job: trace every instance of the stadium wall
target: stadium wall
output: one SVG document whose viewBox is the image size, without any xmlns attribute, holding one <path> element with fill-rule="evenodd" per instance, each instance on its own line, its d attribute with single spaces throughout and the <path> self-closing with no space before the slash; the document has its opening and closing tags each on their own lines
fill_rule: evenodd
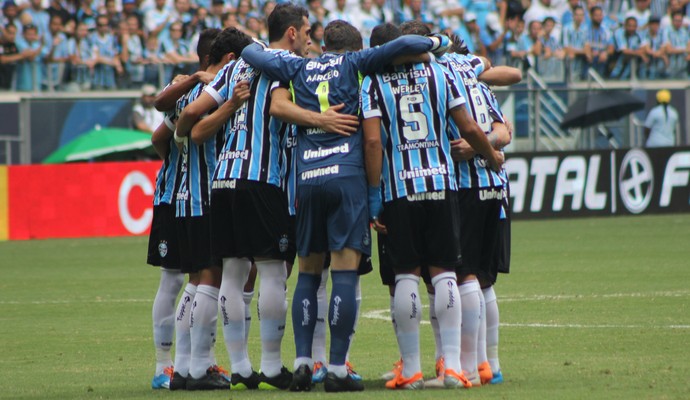
<svg viewBox="0 0 690 400">
<path fill-rule="evenodd" d="M 149 232 L 153 212 L 152 205 L 156 175 L 161 162 L 108 162 L 104 163 L 85 163 L 49 165 L 7 166 L 9 219 L 7 238 L 13 240 L 57 238 L 96 237 L 142 235 Z M 2 193 L 2 182 L 0 178 L 0 196 Z"/>
<path fill-rule="evenodd" d="M 519 219 L 562 217 L 626 215 L 679 212 L 690 212 L 690 147 L 677 148 L 538 153 L 513 153 L 508 155 L 507 167 L 511 180 L 510 200 L 513 217 Z M 159 161 L 146 162 L 84 163 L 50 165 L 0 166 L 0 240 L 145 235 L 149 232 L 152 215 L 152 202 Z"/>
<path fill-rule="evenodd" d="M 608 150 L 572 152 L 526 153 L 512 153 L 507 155 L 506 167 L 510 178 L 510 196 L 512 216 L 517 219 L 560 217 L 627 215 L 653 213 L 690 212 L 690 146 L 675 148 Z"/>
</svg>

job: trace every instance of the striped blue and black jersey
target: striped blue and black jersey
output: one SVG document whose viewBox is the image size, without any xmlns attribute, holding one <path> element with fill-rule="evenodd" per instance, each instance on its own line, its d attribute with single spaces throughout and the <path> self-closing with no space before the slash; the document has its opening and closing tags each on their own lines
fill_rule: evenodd
<svg viewBox="0 0 690 400">
<path fill-rule="evenodd" d="M 295 57 L 280 57 L 270 52 L 265 51 L 258 45 L 252 45 L 245 48 L 242 55 L 244 59 L 260 68 L 272 78 L 291 85 L 296 104 L 307 110 L 324 113 L 329 107 L 341 104 L 345 105 L 341 112 L 352 115 L 359 115 L 359 93 L 361 76 L 378 71 L 399 55 L 421 53 L 429 50 L 432 42 L 427 38 L 416 36 L 407 36 L 382 46 L 357 52 L 335 53 L 326 53 L 315 59 L 306 59 Z M 348 137 L 330 133 L 314 127 L 298 127 L 296 166 L 300 181 L 327 175 L 361 174 L 363 165 L 362 138 L 361 130 Z"/>
<path fill-rule="evenodd" d="M 174 193 L 176 176 L 179 159 L 179 152 L 172 138 L 171 137 L 169 145 L 170 150 L 161 167 L 157 175 L 153 203 L 155 207 L 161 204 L 172 204 Z M 174 131 L 176 119 L 174 109 L 165 113 L 165 121 L 169 128 L 171 119 L 174 119 L 171 130 Z"/>
<path fill-rule="evenodd" d="M 296 164 L 294 154 L 297 142 L 297 127 L 294 125 L 289 125 L 281 140 L 281 187 L 286 194 L 288 201 L 288 206 L 289 214 L 292 216 L 296 215 L 296 187 L 297 181 Z"/>
<path fill-rule="evenodd" d="M 250 85 L 250 97 L 234 115 L 227 125 L 223 150 L 220 154 L 217 167 L 214 176 L 214 180 L 242 179 L 263 182 L 279 186 L 281 185 L 280 172 L 280 141 L 287 128 L 287 124 L 270 116 L 271 90 L 272 81 L 258 70 L 240 58 L 237 62 L 227 66 L 216 77 L 206 90 L 216 101 L 220 105 L 231 99 L 234 87 L 238 82 L 248 81 Z M 270 50 L 278 57 L 288 56 L 292 53 L 285 50 Z"/>
<path fill-rule="evenodd" d="M 494 93 L 486 83 L 479 81 L 479 87 L 484 97 L 492 109 L 496 111 L 496 115 L 497 121 L 502 123 L 506 123 L 503 113 L 500 107 L 500 104 Z M 508 174 L 504 166 L 498 174 L 504 188 L 507 186 L 508 178 Z"/>
<path fill-rule="evenodd" d="M 466 105 L 470 114 L 484 133 L 488 135 L 491 131 L 493 122 L 502 119 L 485 98 L 479 86 L 478 76 L 484 71 L 484 65 L 481 59 L 472 55 L 447 54 L 437 60 L 443 65 L 447 66 L 451 70 L 460 90 L 467 99 Z M 502 186 L 502 182 L 498 174 L 491 169 L 489 164 L 483 156 L 477 155 L 471 160 L 456 162 L 458 184 L 460 188 L 481 188 Z M 462 134 L 454 123 L 450 123 L 451 134 L 455 139 L 460 138 Z"/>
<path fill-rule="evenodd" d="M 211 180 L 216 164 L 216 160 L 223 137 L 223 129 L 200 145 L 195 144 L 190 139 L 181 156 L 177 173 L 175 195 L 176 217 L 197 217 L 206 214 L 210 211 L 210 200 Z M 184 108 L 198 98 L 204 90 L 205 84 L 199 83 L 177 101 L 175 110 L 176 120 L 182 112 Z"/>
<path fill-rule="evenodd" d="M 384 198 L 386 202 L 417 193 L 445 190 L 457 190 L 454 164 L 450 152 L 450 141 L 448 124 L 450 110 L 463 105 L 465 100 L 458 90 L 450 72 L 438 64 L 413 64 L 391 67 L 383 73 L 365 78 L 361 89 L 361 105 L 364 118 L 381 117 L 381 135 L 384 154 L 382 176 Z"/>
</svg>

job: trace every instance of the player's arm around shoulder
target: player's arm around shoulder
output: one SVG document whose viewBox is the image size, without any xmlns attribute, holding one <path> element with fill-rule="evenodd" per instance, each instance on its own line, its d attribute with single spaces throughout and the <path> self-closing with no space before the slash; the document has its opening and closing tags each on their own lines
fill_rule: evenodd
<svg viewBox="0 0 690 400">
<path fill-rule="evenodd" d="M 491 145 L 487 137 L 473 118 L 472 118 L 464 105 L 454 107 L 450 110 L 450 114 L 460 131 L 462 136 L 476 152 L 482 155 L 488 160 L 495 171 L 499 171 L 503 163 L 503 158 Z"/>
</svg>

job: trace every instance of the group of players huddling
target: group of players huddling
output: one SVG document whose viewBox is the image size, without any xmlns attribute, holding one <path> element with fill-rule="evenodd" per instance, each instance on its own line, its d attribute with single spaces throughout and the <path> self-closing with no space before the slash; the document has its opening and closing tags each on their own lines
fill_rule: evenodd
<svg viewBox="0 0 690 400">
<path fill-rule="evenodd" d="M 234 28 L 205 30 L 199 39 L 200 72 L 177 79 L 157 96 L 157 108 L 167 111 L 165 120 L 151 138 L 164 163 L 158 176 L 148 256 L 148 263 L 163 268 L 153 308 L 153 331 L 157 365 L 151 387 L 177 390 L 250 389 L 287 389 L 306 392 L 322 381 L 327 392 L 363 391 L 362 380 L 347 359 L 360 308 L 359 275 L 372 271 L 370 225 L 377 231 L 381 279 L 390 289 L 392 318 L 401 358 L 386 378 L 389 389 L 453 388 L 503 382 L 498 359 L 498 311 L 493 286 L 498 271 L 508 272 L 507 182 L 501 150 L 512 137 L 493 94 L 486 84 L 507 85 L 520 81 L 518 69 L 490 66 L 488 61 L 468 54 L 461 39 L 432 34 L 423 23 L 383 24 L 372 31 L 371 48 L 363 50 L 360 32 L 344 21 L 332 21 L 324 30 L 325 53 L 317 59 L 303 58 L 310 44 L 308 14 L 303 7 L 284 2 L 268 16 L 269 46 L 258 43 Z M 436 343 L 436 377 L 425 382 L 421 371 L 419 341 L 420 310 L 419 277 L 425 280 Z M 298 275 L 291 307 L 296 354 L 292 372 L 282 365 L 281 350 L 287 312 L 286 283 L 297 255 Z M 251 301 L 257 274 L 261 348 L 260 373 L 254 370 L 247 351 Z M 217 365 L 213 351 L 219 311 L 232 374 Z M 330 355 L 325 359 L 325 323 L 331 328 Z M 175 303 L 186 273 L 190 277 L 176 308 Z M 324 290 L 331 270 L 331 296 L 328 302 Z M 175 335 L 175 360 L 170 356 Z"/>
</svg>

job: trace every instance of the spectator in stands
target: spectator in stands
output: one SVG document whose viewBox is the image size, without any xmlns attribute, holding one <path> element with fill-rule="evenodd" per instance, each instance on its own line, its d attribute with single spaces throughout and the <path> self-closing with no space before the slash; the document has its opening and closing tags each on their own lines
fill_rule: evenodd
<svg viewBox="0 0 690 400">
<path fill-rule="evenodd" d="M 552 0 L 535 0 L 537 1 L 532 1 L 532 3 L 525 13 L 523 18 L 528 27 L 529 27 L 532 21 L 538 21 L 541 23 L 547 17 L 553 18 L 556 23 L 555 32 L 556 34 L 560 35 L 561 30 L 560 19 L 562 12 L 561 13 Z"/>
<path fill-rule="evenodd" d="M 138 24 L 140 31 L 143 26 L 144 18 L 142 14 L 137 5 L 136 0 L 122 0 L 122 18 L 127 19 L 133 16 L 138 19 Z M 141 35 L 143 34 L 143 30 L 137 34 Z"/>
<path fill-rule="evenodd" d="M 486 49 L 486 57 L 488 57 L 494 65 L 502 65 L 506 64 L 505 57 L 505 43 L 510 31 L 509 29 L 503 29 L 498 16 L 490 13 L 487 17 L 486 29 L 480 32 L 480 36 L 483 44 Z"/>
<path fill-rule="evenodd" d="M 236 14 L 238 23 L 242 26 L 246 28 L 246 24 L 249 14 L 249 13 L 253 11 L 253 6 L 250 0 L 239 0 L 237 7 Z"/>
<path fill-rule="evenodd" d="M 78 85 L 79 89 L 84 90 L 90 90 L 92 83 L 92 77 L 95 65 L 94 55 L 90 41 L 88 37 L 88 25 L 83 22 L 77 25 L 75 36 L 70 43 L 72 71 L 71 81 Z"/>
<path fill-rule="evenodd" d="M 17 49 L 22 58 L 17 65 L 17 80 L 16 87 L 18 91 L 35 91 L 40 90 L 42 82 L 42 72 L 41 70 L 42 62 L 47 53 L 47 46 L 45 46 L 39 36 L 37 27 L 31 24 L 23 25 L 22 37 L 16 41 Z"/>
<path fill-rule="evenodd" d="M 664 39 L 665 51 L 669 58 L 669 77 L 675 79 L 685 79 L 687 76 L 687 67 L 690 54 L 690 36 L 687 27 L 683 27 L 683 16 L 681 12 L 674 12 L 672 16 L 672 25 L 670 29 L 666 30 Z"/>
<path fill-rule="evenodd" d="M 647 30 L 643 34 L 643 48 L 648 57 L 648 61 L 642 65 L 639 76 L 643 79 L 656 79 L 666 77 L 669 64 L 669 60 L 668 56 L 665 52 L 664 39 L 660 29 L 660 18 L 652 16 L 649 21 Z"/>
<path fill-rule="evenodd" d="M 190 26 L 193 19 L 190 2 L 189 0 L 175 0 L 174 5 L 174 20 L 179 21 L 183 24 L 183 36 L 187 38 L 191 37 Z"/>
<path fill-rule="evenodd" d="M 23 56 L 19 53 L 15 41 L 16 41 L 17 29 L 13 23 L 10 23 L 5 26 L 2 37 L 2 44 L 0 47 L 0 90 L 15 90 L 15 73 L 17 66 L 17 62 L 21 60 Z"/>
<path fill-rule="evenodd" d="M 144 81 L 144 42 L 140 34 L 139 20 L 134 14 L 126 18 L 127 30 L 122 32 L 119 40 L 121 47 L 121 52 L 120 57 L 127 76 L 128 86 L 136 88 L 141 87 Z"/>
<path fill-rule="evenodd" d="M 669 0 L 668 3 L 667 11 L 661 19 L 660 24 L 660 28 L 662 32 L 672 28 L 672 16 L 674 12 L 681 12 L 679 13 L 684 14 L 684 4 L 679 0 Z M 683 15 L 682 26 L 690 27 L 690 18 L 688 15 Z"/>
<path fill-rule="evenodd" d="M 624 27 L 618 29 L 614 32 L 613 43 L 613 57 L 615 61 L 614 67 L 611 73 L 611 78 L 618 79 L 629 79 L 631 76 L 631 72 L 634 64 L 638 69 L 641 64 L 646 64 L 649 59 L 642 45 L 642 37 L 637 31 L 638 24 L 636 18 L 632 16 L 628 16 L 624 22 Z"/>
<path fill-rule="evenodd" d="M 434 23 L 434 19 L 432 15 L 424 10 L 422 0 L 408 0 L 409 5 L 408 3 L 402 7 L 402 11 L 401 20 L 406 21 L 415 20 L 420 21 L 428 25 L 433 32 L 435 30 Z"/>
<path fill-rule="evenodd" d="M 323 43 L 324 33 L 324 29 L 323 25 L 319 22 L 314 22 L 311 26 L 310 36 L 311 40 L 308 51 L 308 58 L 315 58 L 319 56 L 323 53 L 323 49 L 324 41 Z"/>
<path fill-rule="evenodd" d="M 39 39 L 46 38 L 50 38 L 49 29 L 50 16 L 48 13 L 43 7 L 42 0 L 30 0 L 30 6 L 23 11 L 32 17 L 32 24 L 37 27 Z"/>
<path fill-rule="evenodd" d="M 678 129 L 679 117 L 676 109 L 670 105 L 671 95 L 669 91 L 664 89 L 657 92 L 656 97 L 658 105 L 651 109 L 645 120 L 644 124 L 645 128 L 644 133 L 646 138 L 645 147 L 668 147 L 675 146 L 676 142 L 676 133 Z"/>
<path fill-rule="evenodd" d="M 224 14 L 224 0 L 213 0 L 211 8 L 210 8 L 208 17 L 206 19 L 206 27 L 209 28 L 219 27 L 219 28 L 223 26 Z"/>
<path fill-rule="evenodd" d="M 604 16 L 602 7 L 595 6 L 590 9 L 590 27 L 588 33 L 586 49 L 586 58 L 590 68 L 592 68 L 603 77 L 606 77 L 608 72 L 607 67 L 609 53 L 613 53 L 611 34 L 602 24 Z"/>
<path fill-rule="evenodd" d="M 329 20 L 329 11 L 323 7 L 321 0 L 307 0 L 306 2 L 309 13 L 309 19 L 312 24 L 316 22 L 323 24 L 327 24 Z"/>
<path fill-rule="evenodd" d="M 248 35 L 254 38 L 264 41 L 268 41 L 268 32 L 263 20 L 257 12 L 252 11 L 248 14 L 246 26 L 246 30 Z"/>
<path fill-rule="evenodd" d="M 374 6 L 372 11 L 375 16 L 379 19 L 380 23 L 393 22 L 394 17 L 393 12 L 387 4 L 387 0 L 374 0 Z"/>
<path fill-rule="evenodd" d="M 635 0 L 635 6 L 625 14 L 626 21 L 629 17 L 634 17 L 637 21 L 637 26 L 642 29 L 646 28 L 648 21 L 651 16 L 651 12 L 650 7 L 651 0 Z"/>
<path fill-rule="evenodd" d="M 479 56 L 486 57 L 487 53 L 486 49 L 482 40 L 481 34 L 481 29 L 477 21 L 477 16 L 472 12 L 466 12 L 465 15 L 465 24 L 468 34 L 468 36 L 464 38 L 468 48 L 471 53 Z"/>
<path fill-rule="evenodd" d="M 97 30 L 90 37 L 90 41 L 93 47 L 93 50 L 95 63 L 93 79 L 93 87 L 98 90 L 101 89 L 116 89 L 115 77 L 116 73 L 121 75 L 124 71 L 120 62 L 117 39 L 112 32 L 107 18 L 104 14 L 96 18 Z"/>
<path fill-rule="evenodd" d="M 149 35 L 146 39 L 145 44 L 143 65 L 144 63 L 144 82 L 158 86 L 160 86 L 160 80 L 159 65 L 163 63 L 163 61 L 157 36 L 153 35 Z"/>
<path fill-rule="evenodd" d="M 132 111 L 132 122 L 135 129 L 145 132 L 151 133 L 164 121 L 164 115 L 155 109 L 154 105 L 155 97 L 157 93 L 156 87 L 149 84 L 147 84 L 142 87 L 142 91 L 140 101 L 135 104 Z"/>
<path fill-rule="evenodd" d="M 67 64 L 70 60 L 70 50 L 67 36 L 62 32 L 63 28 L 63 22 L 61 14 L 56 14 L 51 17 L 49 26 L 51 41 L 49 51 L 45 61 L 49 63 L 45 70 L 47 74 L 45 82 L 49 89 L 59 90 L 64 82 L 64 77 L 67 70 Z"/>
<path fill-rule="evenodd" d="M 69 20 L 73 19 L 73 12 L 67 9 L 66 4 L 61 0 L 51 0 L 47 11 L 50 16 L 59 15 L 63 21 L 67 22 Z"/>
<path fill-rule="evenodd" d="M 145 14 L 145 28 L 147 29 L 150 36 L 156 36 L 161 42 L 169 36 L 169 25 L 173 22 L 174 12 L 166 4 L 166 0 L 155 0 L 155 7 L 149 10 Z"/>
<path fill-rule="evenodd" d="M 571 80 L 574 81 L 585 79 L 586 73 L 586 52 L 585 47 L 587 41 L 588 31 L 587 25 L 585 21 L 585 13 L 583 7 L 578 5 L 573 10 L 573 14 L 572 21 L 568 24 L 564 26 L 563 30 L 562 41 L 569 67 L 569 75 Z"/>
<path fill-rule="evenodd" d="M 458 0 L 429 0 L 427 9 L 433 13 L 433 15 L 437 17 L 437 25 L 443 29 L 447 29 L 451 31 L 455 31 L 460 27 L 462 18 L 466 10 L 462 6 Z"/>
<path fill-rule="evenodd" d="M 533 20 L 529 25 L 528 32 L 522 34 L 518 40 L 517 45 L 517 50 L 510 54 L 514 58 L 518 58 L 523 60 L 522 68 L 527 69 L 531 67 L 537 67 L 537 59 L 542 53 L 542 45 L 540 39 L 542 31 L 542 23 L 537 20 Z"/>
<path fill-rule="evenodd" d="M 117 6 L 115 0 L 105 0 L 104 4 L 105 8 L 105 13 L 103 13 L 107 18 L 111 29 L 114 30 L 118 29 L 120 23 L 123 19 L 122 14 L 118 11 Z"/>
<path fill-rule="evenodd" d="M 199 60 L 193 56 L 187 39 L 183 38 L 183 24 L 178 21 L 171 24 L 170 29 L 170 37 L 161 41 L 161 51 L 163 59 L 166 64 L 164 68 L 165 74 L 163 78 L 165 82 L 171 81 L 173 76 L 180 74 L 187 74 L 188 65 Z"/>
<path fill-rule="evenodd" d="M 518 43 L 524 32 L 525 23 L 518 15 L 511 15 L 506 20 L 506 27 L 508 31 L 506 35 L 505 44 L 506 64 L 510 66 L 521 68 L 524 66 L 524 56 L 527 54 L 522 54 L 518 50 Z"/>
<path fill-rule="evenodd" d="M 360 0 L 360 7 L 352 11 L 353 24 L 360 32 L 363 39 L 364 48 L 369 48 L 369 41 L 372 31 L 380 22 L 373 12 L 373 0 Z"/>
<path fill-rule="evenodd" d="M 93 0 L 81 0 L 79 8 L 76 14 L 76 18 L 78 22 L 86 24 L 89 30 L 97 28 L 96 27 L 97 6 Z"/>
<path fill-rule="evenodd" d="M 328 16 L 328 22 L 336 20 L 342 20 L 351 24 L 355 23 L 349 11 L 346 7 L 347 0 L 336 0 L 336 7 L 331 10 Z M 421 6 L 421 0 L 412 0 L 420 3 Z"/>
<path fill-rule="evenodd" d="M 3 37 L 7 35 L 6 32 L 7 26 L 11 24 L 15 26 L 15 35 L 21 31 L 18 8 L 16 4 L 13 0 L 7 0 L 3 3 L 2 10 L 2 16 L 0 16 L 0 23 L 2 24 L 0 33 L 0 37 Z"/>
<path fill-rule="evenodd" d="M 581 0 L 568 0 L 568 7 L 561 17 L 561 24 L 564 29 L 573 22 L 575 12 L 578 7 L 584 9 L 583 5 Z M 584 20 L 588 21 L 588 16 L 586 16 Z"/>
<path fill-rule="evenodd" d="M 542 33 L 540 38 L 542 49 L 542 53 L 541 58 L 538 63 L 539 67 L 539 72 L 543 77 L 551 79 L 562 79 L 563 73 L 563 61 L 565 54 L 560 38 L 554 34 L 555 20 L 550 17 L 546 17 L 542 24 Z"/>
</svg>

